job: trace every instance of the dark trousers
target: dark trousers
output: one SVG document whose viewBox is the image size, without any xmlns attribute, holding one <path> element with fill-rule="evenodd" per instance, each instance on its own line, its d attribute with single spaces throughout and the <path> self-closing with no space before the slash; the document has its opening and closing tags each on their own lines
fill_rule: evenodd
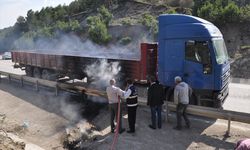
<svg viewBox="0 0 250 150">
<path fill-rule="evenodd" d="M 177 106 L 176 110 L 177 114 L 176 112 L 177 116 L 177 128 L 181 128 L 182 126 L 182 117 L 181 119 L 182 115 L 184 119 L 187 127 L 190 127 L 190 122 L 187 116 L 186 111 L 188 104 L 183 104 L 179 103 Z"/>
<path fill-rule="evenodd" d="M 131 107 L 127 106 L 128 112 L 128 117 L 129 127 L 131 132 L 135 132 L 135 128 L 136 118 L 136 114 L 137 106 L 133 106 Z"/>
<path fill-rule="evenodd" d="M 156 127 L 156 118 L 158 123 L 158 128 L 161 128 L 162 118 L 161 120 L 162 116 L 161 118 L 162 105 L 157 105 L 159 106 L 152 106 L 151 109 L 151 117 L 152 125 L 155 129 Z"/>
<path fill-rule="evenodd" d="M 117 123 L 118 119 L 117 121 L 118 117 L 117 119 L 118 113 L 118 103 L 113 103 L 115 104 L 109 104 L 109 108 L 111 117 L 110 119 L 111 123 L 111 130 L 115 131 L 113 130 L 115 130 L 115 126 L 114 122 L 115 118 Z M 119 131 L 121 131 L 122 127 L 122 115 L 121 106 L 120 108 L 120 116 L 119 121 L 120 119 L 119 126 Z"/>
</svg>

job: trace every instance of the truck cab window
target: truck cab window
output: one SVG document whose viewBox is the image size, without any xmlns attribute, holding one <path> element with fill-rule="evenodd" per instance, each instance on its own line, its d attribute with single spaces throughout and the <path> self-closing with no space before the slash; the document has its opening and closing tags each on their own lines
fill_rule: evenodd
<svg viewBox="0 0 250 150">
<path fill-rule="evenodd" d="M 189 61 L 191 61 L 199 63 L 203 65 L 203 73 L 206 74 L 211 74 L 212 72 L 212 66 L 210 57 L 210 53 L 207 41 L 191 41 L 193 42 L 188 41 L 187 43 L 186 41 L 185 54 L 185 59 Z"/>
<path fill-rule="evenodd" d="M 208 46 L 208 42 L 206 41 L 195 41 L 193 42 L 186 42 L 185 51 L 185 56 L 186 60 L 197 62 L 202 64 L 206 64 L 206 65 L 211 63 L 210 56 L 209 48 Z"/>
</svg>

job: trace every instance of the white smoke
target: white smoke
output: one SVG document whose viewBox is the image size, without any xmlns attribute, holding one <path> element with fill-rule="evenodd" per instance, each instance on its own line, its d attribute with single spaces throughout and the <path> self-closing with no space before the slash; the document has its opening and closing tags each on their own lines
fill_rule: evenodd
<svg viewBox="0 0 250 150">
<path fill-rule="evenodd" d="M 118 44 L 110 44 L 105 46 L 101 45 L 98 45 L 86 39 L 84 40 L 73 34 L 62 34 L 58 39 L 54 39 L 40 38 L 35 41 L 31 41 L 24 38 L 25 39 L 19 39 L 19 41 L 15 42 L 15 47 L 20 50 L 27 50 L 36 52 L 41 53 L 51 54 L 62 55 L 76 56 L 83 57 L 104 58 L 108 59 L 131 60 L 139 60 L 140 58 L 140 52 L 138 43 L 132 43 L 126 46 L 125 46 Z"/>
<path fill-rule="evenodd" d="M 60 102 L 60 107 L 59 107 L 61 112 L 63 116 L 64 117 L 71 121 L 76 121 L 80 119 L 81 117 L 79 112 L 80 112 L 79 108 L 80 109 L 78 105 L 71 104 L 67 102 L 66 103 L 66 99 L 64 99 L 68 97 L 63 97 L 61 101 Z"/>
<path fill-rule="evenodd" d="M 101 60 L 96 62 L 86 67 L 85 71 L 89 77 L 93 80 L 92 84 L 99 87 L 105 87 L 109 85 L 109 83 L 110 79 L 114 78 L 118 78 L 121 68 L 119 64 L 119 62 L 108 62 L 107 60 L 103 59 Z"/>
</svg>

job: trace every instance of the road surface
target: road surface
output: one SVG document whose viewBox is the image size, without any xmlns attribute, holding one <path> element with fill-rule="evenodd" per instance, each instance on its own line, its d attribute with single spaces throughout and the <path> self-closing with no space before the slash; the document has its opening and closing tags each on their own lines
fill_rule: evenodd
<svg viewBox="0 0 250 150">
<path fill-rule="evenodd" d="M 231 110 L 241 112 L 250 113 L 250 85 L 246 84 L 230 83 L 229 86 L 229 95 L 225 102 L 223 106 L 225 110 Z"/>
</svg>

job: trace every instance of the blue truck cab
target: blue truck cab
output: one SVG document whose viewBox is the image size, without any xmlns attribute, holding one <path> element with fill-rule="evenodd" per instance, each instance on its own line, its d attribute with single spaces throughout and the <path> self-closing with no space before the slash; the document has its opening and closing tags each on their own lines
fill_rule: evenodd
<svg viewBox="0 0 250 150">
<path fill-rule="evenodd" d="M 223 38 L 223 36 L 218 28 L 210 22 L 200 18 L 192 16 L 180 14 L 164 14 L 159 16 L 158 58 L 158 80 L 168 88 L 168 94 L 171 88 L 173 92 L 174 82 L 174 76 L 181 76 L 183 80 L 190 85 L 193 90 L 193 93 L 190 102 L 194 104 L 219 108 L 221 107 L 228 94 L 228 87 L 230 75 L 230 63 L 226 47 Z"/>
</svg>

